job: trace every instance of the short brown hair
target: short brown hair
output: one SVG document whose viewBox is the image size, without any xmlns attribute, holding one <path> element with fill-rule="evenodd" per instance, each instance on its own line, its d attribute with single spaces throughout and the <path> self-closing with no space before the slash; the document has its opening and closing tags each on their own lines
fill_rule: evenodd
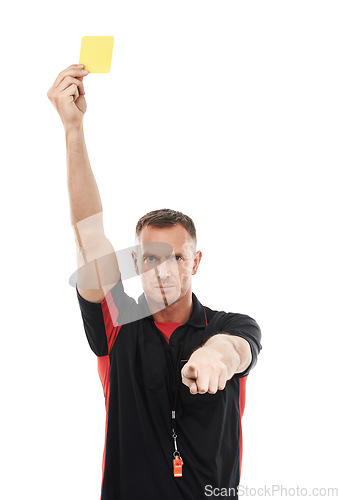
<svg viewBox="0 0 339 500">
<path fill-rule="evenodd" d="M 173 226 L 179 223 L 183 225 L 190 235 L 195 245 L 197 241 L 196 235 L 196 231 L 194 223 L 192 219 L 188 216 L 179 211 L 177 211 L 170 209 L 166 208 L 152 211 L 148 213 L 141 217 L 137 223 L 136 228 L 136 236 L 138 237 L 140 233 L 143 228 L 148 226 L 161 227 L 168 227 Z"/>
</svg>

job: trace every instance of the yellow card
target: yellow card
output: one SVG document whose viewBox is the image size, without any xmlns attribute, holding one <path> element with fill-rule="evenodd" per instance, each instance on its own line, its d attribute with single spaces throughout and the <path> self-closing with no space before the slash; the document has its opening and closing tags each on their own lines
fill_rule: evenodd
<svg viewBox="0 0 339 500">
<path fill-rule="evenodd" d="M 83 36 L 82 39 L 80 55 L 79 64 L 84 64 L 85 68 L 91 73 L 107 73 L 110 71 L 113 48 L 114 38 L 113 36 Z"/>
</svg>

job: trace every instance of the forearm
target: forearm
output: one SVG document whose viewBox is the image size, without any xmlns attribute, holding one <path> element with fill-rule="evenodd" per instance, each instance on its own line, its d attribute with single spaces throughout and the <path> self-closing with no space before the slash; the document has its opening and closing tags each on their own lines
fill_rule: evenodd
<svg viewBox="0 0 339 500">
<path fill-rule="evenodd" d="M 102 211 L 102 207 L 101 200 L 97 184 L 91 168 L 84 137 L 84 131 L 82 126 L 65 131 L 66 141 L 67 169 L 67 176 L 69 196 L 70 202 L 71 220 L 73 227 L 76 223 Z"/>
<path fill-rule="evenodd" d="M 205 343 L 203 347 L 208 347 L 217 351 L 220 355 L 221 360 L 228 368 L 230 372 L 237 373 L 241 373 L 248 367 L 251 362 L 252 356 L 249 344 L 245 339 L 232 335 L 221 333 L 213 336 Z"/>
<path fill-rule="evenodd" d="M 114 249 L 104 232 L 102 206 L 98 187 L 91 168 L 85 142 L 83 127 L 80 127 L 65 131 L 66 138 L 68 185 L 71 213 L 71 217 L 77 249 L 76 257 L 78 270 L 77 285 L 82 292 L 83 297 L 90 301 L 97 302 L 101 301 L 114 284 L 118 281 L 120 272 Z M 95 260 L 95 267 L 85 265 Z"/>
</svg>

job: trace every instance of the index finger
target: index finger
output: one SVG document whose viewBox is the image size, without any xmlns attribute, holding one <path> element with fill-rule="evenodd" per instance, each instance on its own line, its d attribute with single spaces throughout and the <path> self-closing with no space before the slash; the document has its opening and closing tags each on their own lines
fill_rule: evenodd
<svg viewBox="0 0 339 500">
<path fill-rule="evenodd" d="M 77 77 L 84 76 L 83 72 L 82 74 L 83 69 L 76 64 L 70 66 L 64 70 L 60 72 L 53 85 L 55 87 L 57 87 L 65 77 L 66 76 L 72 76 Z"/>
</svg>

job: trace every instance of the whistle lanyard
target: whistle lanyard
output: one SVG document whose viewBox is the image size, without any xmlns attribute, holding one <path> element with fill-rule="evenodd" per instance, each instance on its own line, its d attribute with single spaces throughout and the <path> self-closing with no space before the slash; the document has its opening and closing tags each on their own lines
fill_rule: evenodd
<svg viewBox="0 0 339 500">
<path fill-rule="evenodd" d="M 175 389 L 174 402 L 172 396 L 172 392 L 170 391 L 171 406 L 172 408 L 171 412 L 172 426 L 172 430 L 171 432 L 174 443 L 173 462 L 173 471 L 174 477 L 182 477 L 182 466 L 184 463 L 179 450 L 178 451 L 177 442 L 176 417 L 176 411 L 177 399 L 179 390 L 179 386 L 181 382 L 181 373 L 178 374 L 178 366 L 180 363 L 180 361 L 189 361 L 187 360 L 182 360 L 181 357 L 185 347 L 187 333 L 183 342 L 181 348 L 178 362 L 176 367 L 175 380 L 176 380 Z M 169 359 L 168 361 L 170 365 L 171 371 L 173 370 L 172 363 Z M 205 308 L 204 308 L 206 324 L 207 326 L 207 320 Z"/>
</svg>

